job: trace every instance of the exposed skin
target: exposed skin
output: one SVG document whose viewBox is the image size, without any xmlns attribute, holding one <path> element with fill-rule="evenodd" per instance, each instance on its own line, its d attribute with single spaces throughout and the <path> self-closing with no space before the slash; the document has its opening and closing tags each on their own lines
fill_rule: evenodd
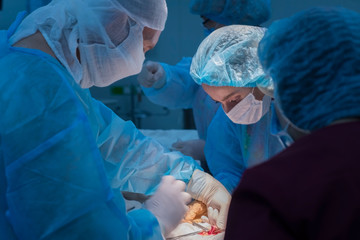
<svg viewBox="0 0 360 240">
<path fill-rule="evenodd" d="M 248 94 L 252 92 L 256 100 L 262 100 L 265 95 L 265 94 L 260 91 L 257 87 L 243 87 L 221 86 L 211 86 L 206 84 L 202 84 L 202 86 L 205 92 L 215 101 L 221 103 L 223 109 L 225 113 L 227 113 L 238 103 L 245 98 Z"/>
<path fill-rule="evenodd" d="M 285 128 L 287 124 L 289 124 L 287 130 L 288 133 L 293 139 L 295 141 L 311 133 L 310 131 L 306 131 L 302 130 L 297 127 L 291 122 L 285 118 L 276 105 L 275 106 L 275 110 L 281 126 L 283 129 Z M 329 124 L 329 125 L 333 125 L 337 124 L 353 122 L 358 121 L 360 121 L 360 117 L 358 118 L 354 117 L 356 118 L 345 118 L 337 120 Z"/>
<path fill-rule="evenodd" d="M 151 49 L 154 48 L 158 41 L 160 36 L 161 32 L 160 30 L 156 30 L 146 27 L 144 27 L 143 32 L 143 49 L 144 53 L 145 53 Z"/>
<path fill-rule="evenodd" d="M 210 30 L 211 29 L 216 29 L 220 28 L 227 25 L 221 24 L 210 19 L 203 16 L 200 17 L 204 20 L 203 21 L 202 23 L 204 27 Z"/>
<path fill-rule="evenodd" d="M 295 126 L 288 120 L 285 118 L 278 108 L 276 104 L 275 105 L 275 111 L 281 127 L 282 129 L 286 128 L 286 125 L 288 125 L 287 127 L 287 131 L 294 141 L 308 134 L 307 132 L 302 131 Z"/>
<path fill-rule="evenodd" d="M 256 100 L 262 100 L 265 95 L 259 88 L 255 87 L 242 87 L 220 86 L 211 86 L 206 84 L 202 84 L 204 91 L 215 101 L 221 103 L 223 109 L 225 113 L 228 113 L 232 108 L 249 94 L 253 91 L 253 94 Z M 284 129 L 289 122 L 289 125 L 287 130 L 291 137 L 295 140 L 299 139 L 303 136 L 309 133 L 304 132 L 297 128 L 291 123 L 286 119 L 282 115 L 277 107 L 275 106 L 276 113 L 278 117 L 281 127 Z"/>
<path fill-rule="evenodd" d="M 289 135 L 291 136 L 294 141 L 308 134 L 308 133 L 301 130 L 295 126 L 283 115 L 279 109 L 279 108 L 275 102 L 274 106 L 276 115 L 282 129 L 284 129 L 286 128 Z M 274 97 L 274 90 L 269 88 L 260 87 L 259 90 L 263 92 L 263 93 L 272 97 L 273 99 Z"/>
<path fill-rule="evenodd" d="M 13 45 L 15 47 L 20 47 L 24 48 L 37 49 L 42 51 L 50 55 L 56 59 L 57 59 L 54 53 L 51 49 L 50 47 L 45 40 L 42 34 L 38 31 L 38 32 L 25 38 L 20 40 Z"/>
</svg>

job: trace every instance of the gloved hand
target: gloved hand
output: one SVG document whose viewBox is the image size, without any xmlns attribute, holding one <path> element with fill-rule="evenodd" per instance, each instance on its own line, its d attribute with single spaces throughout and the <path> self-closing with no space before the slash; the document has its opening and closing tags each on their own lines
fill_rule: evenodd
<svg viewBox="0 0 360 240">
<path fill-rule="evenodd" d="M 197 160 L 204 161 L 205 159 L 204 151 L 205 141 L 201 139 L 193 139 L 195 140 L 182 141 L 178 141 L 173 144 L 172 145 L 172 149 L 180 152 L 187 156 L 191 156 L 193 159 Z"/>
<path fill-rule="evenodd" d="M 212 225 L 217 225 L 221 229 L 225 229 L 228 212 L 229 207 L 231 199 L 231 195 L 222 184 L 210 175 L 204 172 L 199 170 L 195 170 L 189 183 L 188 182 L 187 191 L 193 198 L 203 202 L 207 205 L 208 209 L 208 214 L 209 220 Z"/>
<path fill-rule="evenodd" d="M 137 78 L 138 82 L 143 86 L 148 88 L 152 87 L 156 89 L 158 89 L 164 86 L 166 82 L 166 74 L 164 69 L 159 62 L 148 61 L 143 64 L 143 65 L 142 69 Z"/>
<path fill-rule="evenodd" d="M 165 237 L 179 224 L 188 209 L 187 204 L 191 201 L 191 197 L 188 193 L 184 192 L 186 186 L 184 182 L 177 180 L 172 176 L 164 176 L 162 180 L 158 189 L 152 197 L 147 200 L 144 204 L 145 208 L 152 212 L 156 217 L 159 223 L 163 233 Z"/>
</svg>

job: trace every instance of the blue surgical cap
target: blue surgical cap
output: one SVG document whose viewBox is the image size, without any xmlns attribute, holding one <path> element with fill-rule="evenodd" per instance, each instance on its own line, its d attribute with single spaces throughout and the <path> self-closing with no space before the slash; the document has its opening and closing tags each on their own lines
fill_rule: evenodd
<svg viewBox="0 0 360 240">
<path fill-rule="evenodd" d="M 285 19 L 274 22 L 270 27 L 259 45 L 259 55 L 260 61 L 266 73 L 272 77 L 275 85 L 275 100 L 288 119 L 300 128 L 312 131 L 326 126 L 336 120 L 343 118 L 360 116 L 360 15 L 356 12 L 341 8 L 312 8 Z"/>
<path fill-rule="evenodd" d="M 256 26 L 266 21 L 270 18 L 271 12 L 271 4 L 270 0 L 191 0 L 190 5 L 190 10 L 192 13 L 204 16 L 212 20 L 225 25 L 237 24 L 252 25 Z"/>
<path fill-rule="evenodd" d="M 198 85 L 205 84 L 212 86 L 254 87 L 260 85 L 265 87 L 271 84 L 270 80 L 264 76 L 264 73 L 258 59 L 257 52 L 258 45 L 265 32 L 265 28 L 242 25 L 231 25 L 216 30 L 203 40 L 193 58 L 190 70 L 190 74 Z"/>
</svg>

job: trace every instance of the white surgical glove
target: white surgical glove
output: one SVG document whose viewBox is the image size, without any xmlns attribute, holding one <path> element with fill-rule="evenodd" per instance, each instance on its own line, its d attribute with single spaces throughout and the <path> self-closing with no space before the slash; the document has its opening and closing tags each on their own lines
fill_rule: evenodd
<svg viewBox="0 0 360 240">
<path fill-rule="evenodd" d="M 156 193 L 144 203 L 145 208 L 152 212 L 154 214 L 158 221 L 165 237 L 180 223 L 185 214 L 188 209 L 187 204 L 191 201 L 191 197 L 188 193 L 184 192 L 186 186 L 184 182 L 177 180 L 172 176 L 164 176 Z"/>
<path fill-rule="evenodd" d="M 143 65 L 142 69 L 137 78 L 139 84 L 147 88 L 154 87 L 152 88 L 158 89 L 164 86 L 166 82 L 166 75 L 164 69 L 160 63 L 151 61 L 146 61 Z"/>
<path fill-rule="evenodd" d="M 211 224 L 216 225 L 221 229 L 225 229 L 228 212 L 229 207 L 231 199 L 231 195 L 222 184 L 210 175 L 204 172 L 199 170 L 195 170 L 189 183 L 187 187 L 187 191 L 193 198 L 203 202 L 207 205 L 208 209 L 208 214 L 209 220 Z"/>
<path fill-rule="evenodd" d="M 204 151 L 205 141 L 201 139 L 195 139 L 193 140 L 183 141 L 179 141 L 179 140 L 173 144 L 172 145 L 172 149 L 180 152 L 187 156 L 191 156 L 193 159 L 197 160 L 204 161 L 205 159 Z"/>
</svg>

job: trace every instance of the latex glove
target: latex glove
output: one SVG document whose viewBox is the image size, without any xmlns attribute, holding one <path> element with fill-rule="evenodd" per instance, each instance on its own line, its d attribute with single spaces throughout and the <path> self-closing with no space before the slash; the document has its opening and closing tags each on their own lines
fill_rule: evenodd
<svg viewBox="0 0 360 240">
<path fill-rule="evenodd" d="M 207 205 L 208 209 L 208 214 L 209 220 L 212 225 L 217 225 L 221 229 L 225 229 L 228 212 L 229 207 L 231 199 L 231 195 L 222 184 L 210 175 L 204 172 L 199 170 L 195 170 L 189 183 L 187 187 L 187 191 L 193 198 L 203 202 Z"/>
<path fill-rule="evenodd" d="M 180 223 L 188 209 L 187 204 L 191 202 L 191 197 L 188 193 L 184 192 L 186 186 L 184 182 L 177 180 L 172 176 L 164 176 L 162 180 L 158 189 L 152 197 L 147 200 L 144 204 L 145 208 L 152 212 L 156 217 L 159 223 L 163 233 L 165 237 Z"/>
<path fill-rule="evenodd" d="M 205 159 L 204 151 L 205 141 L 201 139 L 195 139 L 193 140 L 183 141 L 179 141 L 179 140 L 173 144 L 172 145 L 172 149 L 180 152 L 187 156 L 191 156 L 193 159 L 197 160 L 204 161 Z"/>
<path fill-rule="evenodd" d="M 148 61 L 143 64 L 143 65 L 142 69 L 137 78 L 139 84 L 143 86 L 148 88 L 152 87 L 156 89 L 158 89 L 164 86 L 166 82 L 166 75 L 164 69 L 159 62 Z"/>
</svg>

